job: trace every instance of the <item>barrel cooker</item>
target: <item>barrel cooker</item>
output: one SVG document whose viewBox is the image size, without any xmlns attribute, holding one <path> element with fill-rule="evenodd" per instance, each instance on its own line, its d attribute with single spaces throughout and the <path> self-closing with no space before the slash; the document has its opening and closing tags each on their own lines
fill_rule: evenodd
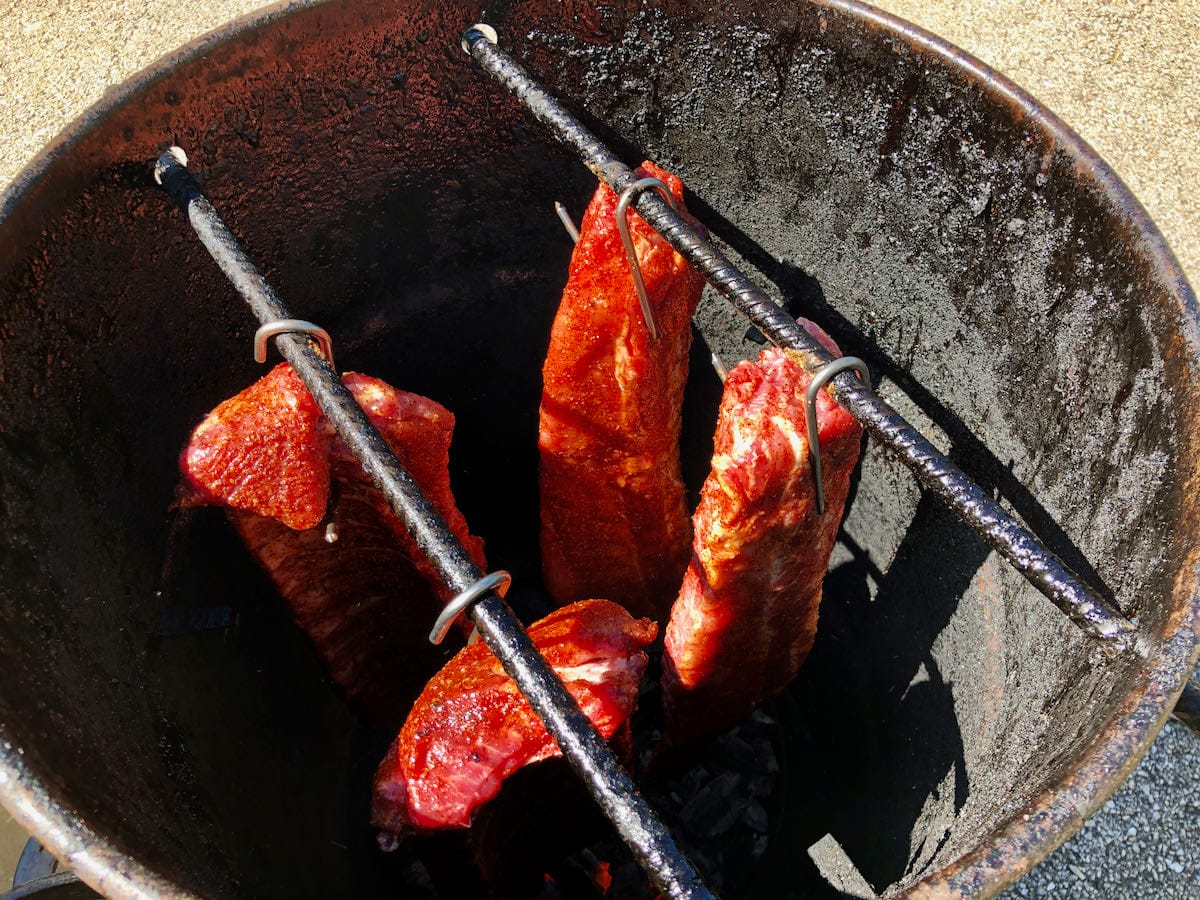
<svg viewBox="0 0 1200 900">
<path fill-rule="evenodd" d="M 535 432 L 540 360 L 570 247 L 550 208 L 556 198 L 579 210 L 595 180 L 461 53 L 459 35 L 481 10 L 459 4 L 346 4 L 279 9 L 145 77 L 113 101 L 9 198 L 1 228 L 3 559 L 0 617 L 7 666 L 0 697 L 5 805 L 87 880 L 113 896 L 359 894 L 388 889 L 362 821 L 365 742 L 219 519 L 171 514 L 175 454 L 203 411 L 256 376 L 248 351 L 254 323 L 150 177 L 152 161 L 167 143 L 187 146 L 206 190 L 295 311 L 332 331 L 341 367 L 367 371 L 445 402 L 460 418 L 454 471 L 460 502 L 495 563 L 536 585 Z M 682 4 L 591 6 L 511 2 L 485 12 L 515 55 L 629 162 L 651 156 L 679 172 L 693 192 L 688 205 L 763 287 L 867 361 L 881 393 L 1137 625 L 1133 650 L 1105 653 L 870 442 L 827 585 L 819 644 L 792 692 L 774 707 L 781 772 L 759 885 L 817 886 L 804 852 L 829 834 L 874 888 L 959 894 L 996 891 L 1059 843 L 1117 786 L 1157 731 L 1195 656 L 1196 302 L 1145 214 L 1086 146 L 1014 88 L 944 45 L 852 4 L 733 4 L 701 13 Z M 703 476 L 716 380 L 696 360 L 685 453 L 694 484 Z M 756 351 L 745 322 L 714 298 L 698 321 L 708 343 L 728 360 Z"/>
</svg>

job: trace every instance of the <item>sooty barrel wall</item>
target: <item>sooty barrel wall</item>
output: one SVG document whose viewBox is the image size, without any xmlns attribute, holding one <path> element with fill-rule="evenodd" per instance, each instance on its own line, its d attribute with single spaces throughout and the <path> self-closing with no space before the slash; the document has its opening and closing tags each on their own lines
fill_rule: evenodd
<svg viewBox="0 0 1200 900">
<path fill-rule="evenodd" d="M 218 515 L 171 513 L 176 454 L 205 410 L 254 379 L 251 318 L 150 177 L 150 162 L 168 142 L 185 146 L 211 198 L 295 312 L 331 330 L 341 368 L 366 371 L 445 403 L 458 417 L 453 473 L 460 502 L 495 566 L 536 585 L 536 417 L 541 360 L 570 249 L 549 204 L 581 209 L 595 182 L 462 54 L 457 36 L 480 12 L 459 4 L 345 2 L 281 11 L 185 55 L 116 99 L 11 197 L 0 226 L 0 461 L 3 792 L 23 822 L 110 894 L 319 895 L 384 893 L 395 875 L 372 851 L 363 792 L 379 739 L 357 728 Z M 516 4 L 491 11 L 505 43 L 632 163 L 651 156 L 684 177 L 692 210 L 791 310 L 822 322 L 848 352 L 866 357 L 884 394 L 1140 624 L 1141 654 L 1109 660 L 870 443 L 828 581 L 817 648 L 793 690 L 773 707 L 784 774 L 773 799 L 772 843 L 754 884 L 816 887 L 818 876 L 796 862 L 813 842 L 831 833 L 874 887 L 990 890 L 1023 871 L 1105 798 L 1155 733 L 1195 651 L 1197 340 L 1194 299 L 1142 214 L 1106 170 L 1047 114 L 936 42 L 886 26 L 858 6 L 735 2 L 700 14 L 683 4 Z M 709 370 L 694 370 L 685 451 L 693 486 L 703 477 L 717 383 Z M 741 320 L 712 298 L 697 323 L 727 361 L 756 351 Z M 162 626 L 216 606 L 233 610 L 231 627 L 179 635 Z"/>
</svg>

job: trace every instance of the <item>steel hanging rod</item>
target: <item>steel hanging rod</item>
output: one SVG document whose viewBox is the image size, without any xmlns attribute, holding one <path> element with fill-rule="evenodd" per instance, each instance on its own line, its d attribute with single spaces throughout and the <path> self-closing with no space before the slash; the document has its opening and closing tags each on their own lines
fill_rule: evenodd
<svg viewBox="0 0 1200 900">
<path fill-rule="evenodd" d="M 833 398 L 862 424 L 869 434 L 902 461 L 915 474 L 921 484 L 943 502 L 1087 634 L 1123 651 L 1133 647 L 1136 627 L 1082 581 L 1080 577 L 860 379 L 847 370 L 831 380 L 828 389 Z M 794 351 L 805 370 L 813 376 L 835 359 L 719 250 L 652 190 L 638 196 L 634 207 L 678 252 L 775 345 Z M 488 25 L 473 25 L 462 34 L 462 48 L 490 75 L 506 87 L 558 140 L 572 148 L 599 180 L 619 195 L 637 181 L 637 175 L 521 67 L 519 63 L 498 47 L 496 31 Z"/>
</svg>

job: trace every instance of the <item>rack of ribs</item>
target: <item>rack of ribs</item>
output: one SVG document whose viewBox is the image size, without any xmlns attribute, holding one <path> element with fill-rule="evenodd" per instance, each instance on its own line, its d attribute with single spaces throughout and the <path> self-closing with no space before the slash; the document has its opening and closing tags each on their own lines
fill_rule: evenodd
<svg viewBox="0 0 1200 900">
<path fill-rule="evenodd" d="M 629 224 L 659 336 L 650 341 L 616 223 L 617 194 L 601 185 L 585 212 L 543 370 L 544 387 L 540 412 L 541 551 L 546 588 L 559 605 L 595 596 L 617 599 L 635 614 L 663 621 L 687 563 L 690 534 L 679 456 L 682 400 L 691 338 L 690 322 L 705 282 L 634 210 L 629 212 Z M 667 183 L 682 211 L 681 180 L 647 161 L 637 171 L 639 177 L 656 177 Z"/>
<path fill-rule="evenodd" d="M 184 478 L 179 499 L 180 506 L 216 505 L 224 507 L 247 548 L 266 571 L 348 702 L 371 722 L 395 731 L 425 682 L 445 662 L 446 652 L 429 644 L 425 637 L 450 593 L 325 418 L 288 364 L 280 364 L 255 384 L 216 407 L 195 430 L 179 461 Z M 342 379 L 387 443 L 481 568 L 485 568 L 482 540 L 471 535 L 451 492 L 447 461 L 455 417 L 435 401 L 396 389 L 371 376 L 348 372 Z M 336 541 L 328 541 L 326 523 L 333 523 Z"/>
<path fill-rule="evenodd" d="M 400 834 L 420 830 L 468 827 L 476 810 L 498 793 L 504 779 L 523 766 L 562 754 L 560 749 L 492 652 L 480 641 L 461 650 L 426 686 L 380 766 L 375 778 L 372 823 L 381 830 L 381 846 L 389 846 Z M 615 602 L 590 600 L 564 606 L 532 625 L 527 633 L 602 737 L 610 738 L 623 727 L 636 706 L 639 682 L 648 660 L 643 648 L 652 642 L 659 629 L 650 619 L 635 619 Z"/>
<path fill-rule="evenodd" d="M 779 694 L 798 672 L 814 641 L 822 584 L 861 446 L 862 427 L 822 390 L 817 399 L 817 422 L 827 504 L 824 514 L 818 513 L 805 424 L 804 397 L 811 380 L 788 350 L 769 347 L 756 360 L 740 363 L 727 376 L 715 436 L 712 466 L 693 519 L 695 534 L 691 559 L 666 629 L 664 663 L 665 752 L 722 732 L 750 714 L 759 704 Z M 800 319 L 802 326 L 836 356 L 841 352 L 816 324 Z"/>
</svg>

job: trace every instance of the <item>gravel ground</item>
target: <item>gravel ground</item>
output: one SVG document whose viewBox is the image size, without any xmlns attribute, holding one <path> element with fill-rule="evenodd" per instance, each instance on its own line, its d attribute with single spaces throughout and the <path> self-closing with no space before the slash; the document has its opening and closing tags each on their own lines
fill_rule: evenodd
<svg viewBox="0 0 1200 900">
<path fill-rule="evenodd" d="M 1200 279 L 1200 206 L 1194 198 L 1200 167 L 1200 67 L 1194 62 L 1200 30 L 1200 0 L 1148 3 L 1143 0 L 1073 0 L 1055 5 L 1035 0 L 881 0 L 876 4 L 945 37 L 1007 74 L 1058 113 L 1098 149 L 1146 205 L 1196 284 Z M 259 0 L 197 0 L 184 4 L 157 4 L 144 0 L 0 0 L 0 190 L 4 189 L 24 164 L 74 117 L 99 99 L 108 86 L 121 82 L 159 56 L 230 19 L 263 5 Z M 1108 804 L 1072 839 L 1004 897 L 1200 898 L 1200 743 L 1177 724 L 1169 724 L 1142 764 Z M 0 892 L 11 878 L 11 849 L 22 837 L 0 810 Z"/>
<path fill-rule="evenodd" d="M 1001 895 L 1006 900 L 1018 898 L 1111 898 L 1117 900 L 1140 898 L 1170 898 L 1176 900 L 1200 897 L 1200 739 L 1172 720 L 1154 743 L 1142 763 L 1102 809 L 1068 842 L 1016 885 Z"/>
</svg>

